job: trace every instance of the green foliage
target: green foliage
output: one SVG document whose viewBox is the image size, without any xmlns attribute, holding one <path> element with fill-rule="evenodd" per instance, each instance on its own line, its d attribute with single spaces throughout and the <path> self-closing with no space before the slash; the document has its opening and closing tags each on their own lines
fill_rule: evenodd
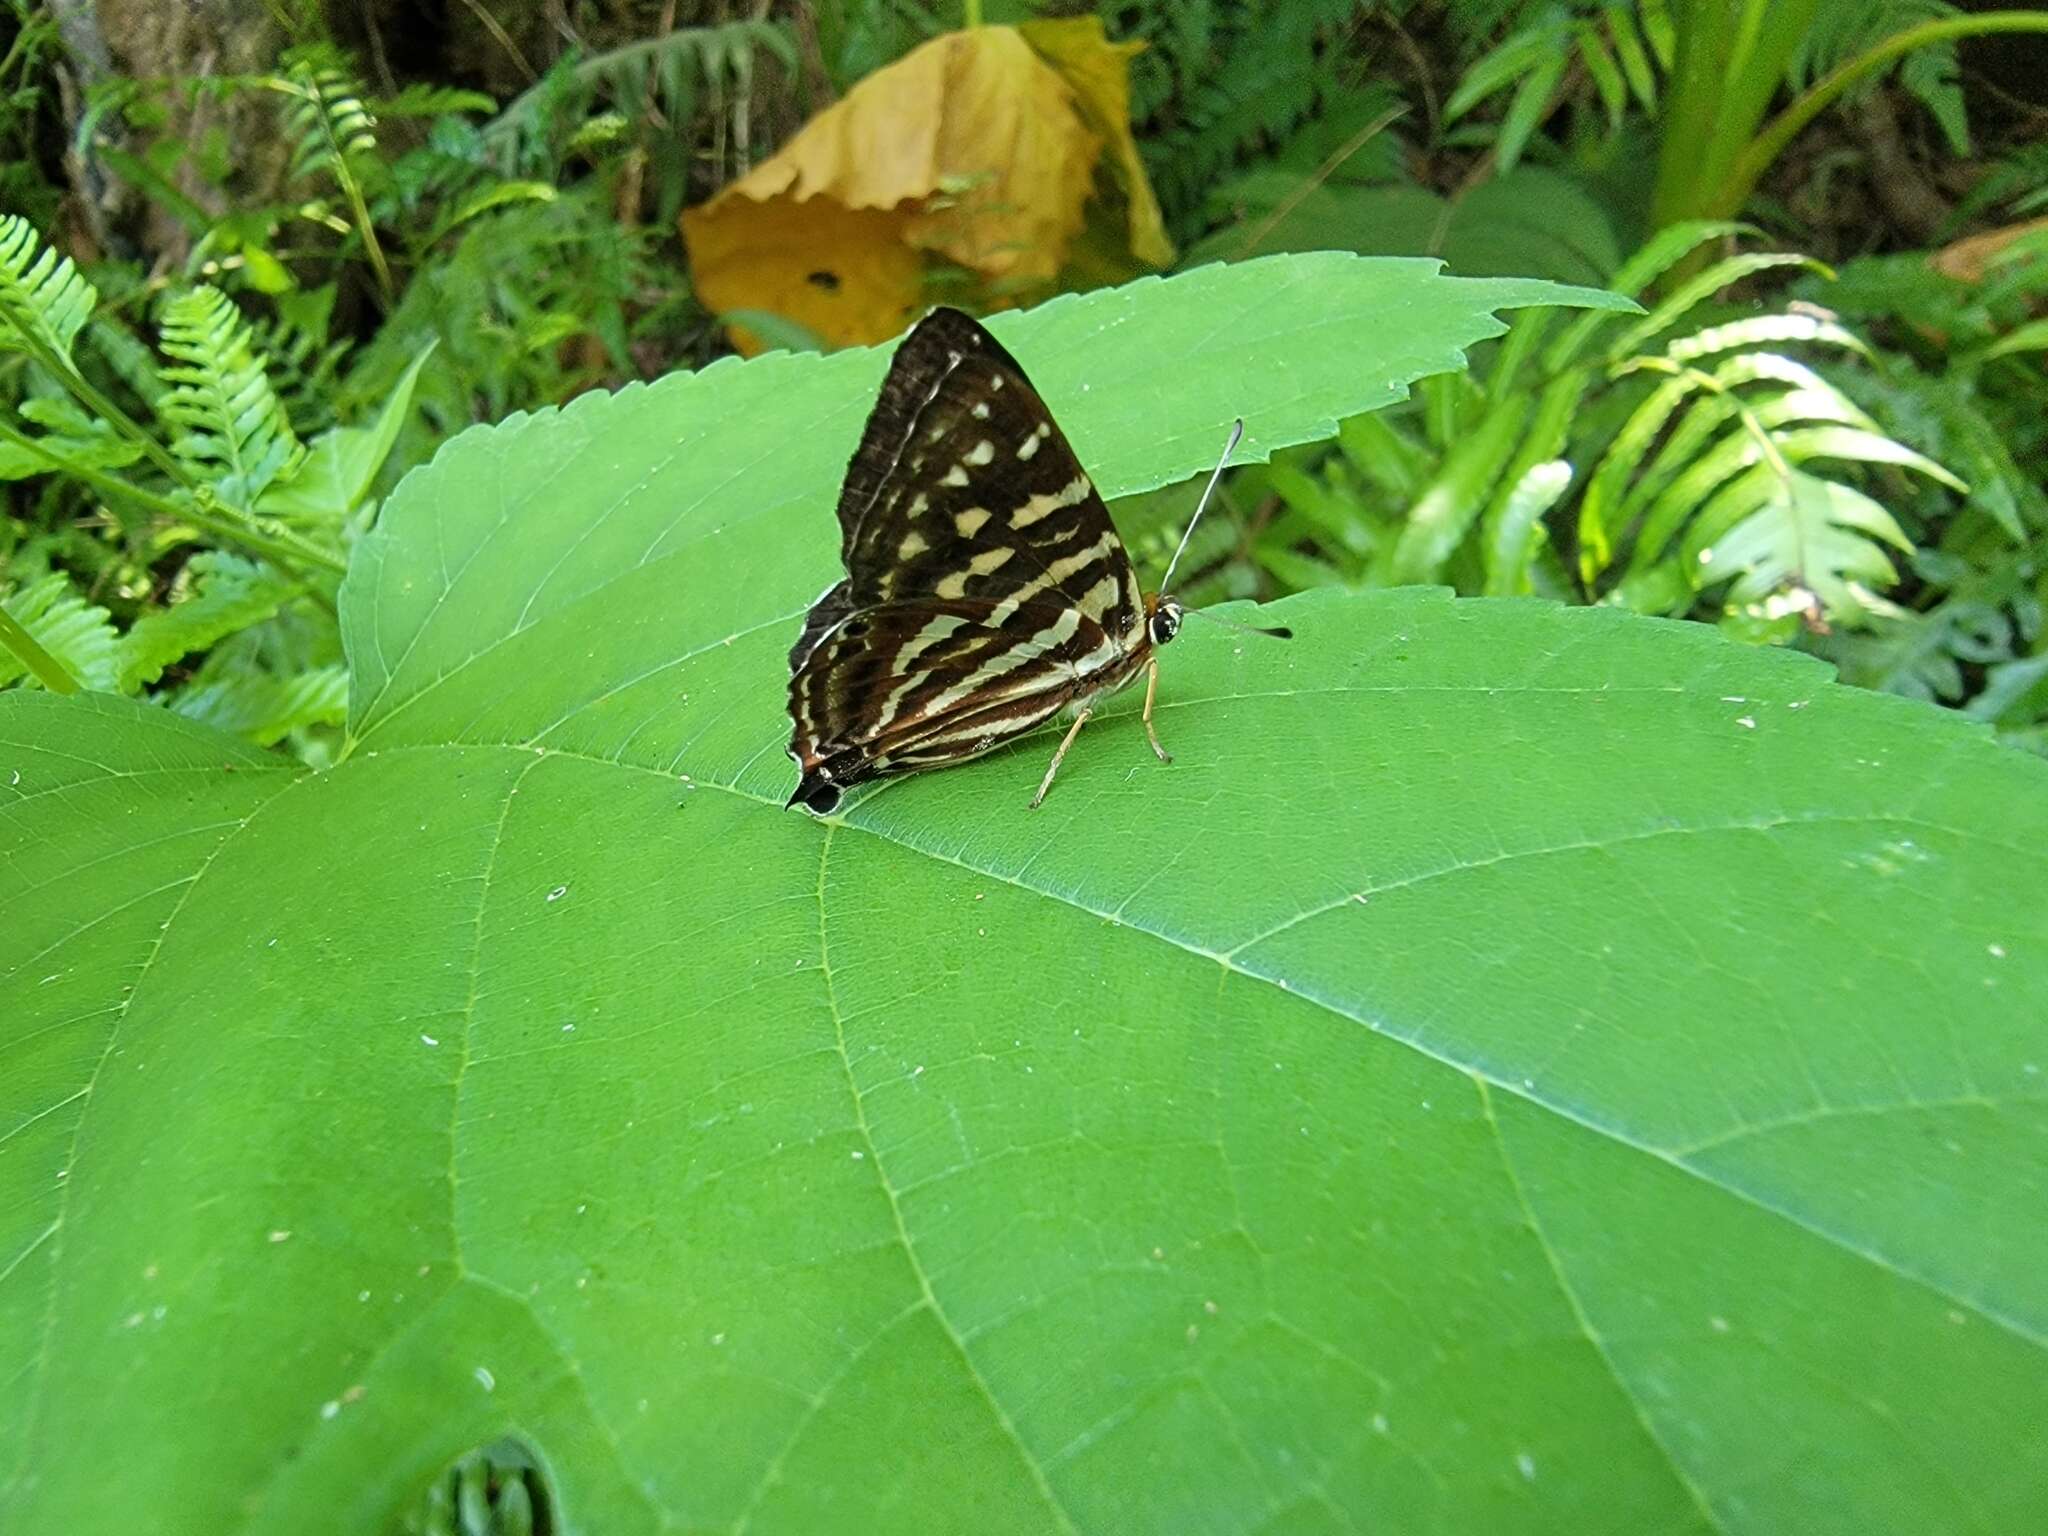
<svg viewBox="0 0 2048 1536">
<path fill-rule="evenodd" d="M 608 114 L 616 115 L 620 129 L 651 119 L 673 124 L 691 124 L 709 104 L 715 109 L 744 104 L 752 91 L 759 61 L 764 55 L 791 71 L 797 66 L 797 46 L 784 22 L 750 19 L 697 27 L 684 27 L 588 56 L 566 55 L 538 82 L 504 108 L 482 131 L 486 153 L 508 174 L 548 174 L 571 159 L 576 137 Z M 657 158 L 657 173 L 669 175 L 669 194 L 657 198 L 657 222 L 671 222 L 686 188 L 682 162 L 671 152 Z"/>
<path fill-rule="evenodd" d="M 402 1517 L 393 1528 L 393 1536 L 526 1536 L 560 1527 L 549 1522 L 550 1501 L 539 1468 L 516 1442 L 504 1440 L 489 1449 L 464 1455 L 444 1476 L 431 1483 L 421 1506 Z"/>
<path fill-rule="evenodd" d="M 2048 769 L 1933 711 L 1832 685 L 1813 663 L 1631 615 L 1421 592 L 1292 598 L 1285 646 L 1191 623 L 1163 659 L 1167 767 L 1146 755 L 1128 695 L 1088 728 L 1043 811 L 1024 809 L 1046 744 L 883 788 L 825 824 L 785 811 L 784 655 L 797 617 L 837 561 L 830 500 L 883 359 L 861 351 L 729 365 L 468 433 L 400 490 L 341 594 L 356 688 L 351 751 L 319 774 L 122 700 L 0 697 L 0 1113 L 7 1264 L 0 1276 L 0 1506 L 11 1528 L 146 1529 L 375 1530 L 469 1452 L 515 1435 L 549 1468 L 556 1530 L 1190 1531 L 1371 1526 L 1496 1532 L 2023 1528 L 2048 1495 L 2033 1431 L 2047 1413 L 2048 1256 L 2039 1222 L 2040 1020 L 2048 1003 Z M 1499 329 L 1489 309 L 1556 291 L 1326 256 L 1204 271 L 997 318 L 1109 494 L 1142 492 L 1202 469 L 1238 410 L 1256 453 L 1302 444 Z"/>
<path fill-rule="evenodd" d="M 21 351 L 52 368 L 70 364 L 72 343 L 97 303 L 97 294 L 69 258 L 44 245 L 27 221 L 11 214 L 0 214 L 0 351 Z"/>
<path fill-rule="evenodd" d="M 91 603 L 62 573 L 53 573 L 0 600 L 10 617 L 79 684 L 87 688 L 112 689 L 119 672 L 119 636 L 110 623 L 107 610 Z M 0 688 L 31 676 L 30 658 L 19 656 L 10 645 L 0 641 Z"/>
<path fill-rule="evenodd" d="M 1970 482 L 1963 503 L 1922 493 L 1899 503 L 1901 519 L 1922 549 L 1902 602 L 1864 634 L 1827 637 L 1818 646 L 1853 682 L 1965 708 L 2029 745 L 2048 746 L 2048 694 L 2037 687 L 2048 642 L 2043 612 L 2048 603 L 2048 494 L 2041 466 L 2048 463 L 2048 424 L 2039 408 L 2048 388 L 2033 312 L 2048 295 L 2048 237 L 2036 236 L 2009 245 L 1979 281 L 1947 277 L 1920 255 L 1860 259 L 1844 269 L 1839 282 L 1807 294 L 1860 324 L 1885 344 L 1878 353 L 1846 357 L 1828 366 L 1831 377 L 1888 431 L 1921 444 Z"/>
<path fill-rule="evenodd" d="M 1305 450 L 1235 475 L 1229 495 L 1247 532 L 1241 541 L 1196 550 L 1209 596 L 1287 592 L 1330 583 L 1371 586 L 1444 581 L 1467 593 L 1542 595 L 1610 602 L 1654 614 L 1717 616 L 1754 638 L 1793 640 L 1803 624 L 1856 626 L 1893 611 L 1880 594 L 1898 578 L 1889 549 L 1910 554 L 1913 546 L 1881 501 L 1812 467 L 1823 462 L 1905 468 L 1961 492 L 1956 476 L 1896 438 L 1793 350 L 1865 350 L 1841 325 L 1808 313 L 1747 313 L 1711 307 L 1716 292 L 1753 275 L 1812 264 L 1792 255 L 1738 254 L 1711 264 L 1632 322 L 1592 312 L 1557 330 L 1548 314 L 1521 318 L 1483 374 L 1429 381 L 1416 407 L 1345 425 L 1333 447 Z M 1666 231 L 1613 274 L 1615 290 L 1640 295 L 1704 241 L 1734 232 L 1708 224 Z"/>
<path fill-rule="evenodd" d="M 1806 88 L 1830 71 L 1916 24 L 1960 16 L 1964 13 L 1946 0 L 1823 0 L 1791 61 L 1790 74 L 1795 85 Z M 1966 157 L 1970 152 L 1970 139 L 1955 41 L 1945 37 L 1902 56 L 1894 69 L 1866 76 L 1849 99 L 1866 96 L 1890 75 L 1934 117 L 1954 154 Z"/>
<path fill-rule="evenodd" d="M 1575 63 L 1598 96 L 1610 129 L 1619 127 L 1632 99 L 1648 114 L 1657 112 L 1659 75 L 1672 67 L 1674 40 L 1672 25 L 1663 0 L 1610 0 L 1579 15 L 1561 5 L 1550 5 L 1471 65 L 1443 107 L 1448 124 L 1504 92 L 1512 92 L 1491 145 L 1501 172 L 1513 171 L 1537 126 L 1548 116 L 1568 69 Z"/>
<path fill-rule="evenodd" d="M 131 693 L 158 681 L 167 666 L 193 653 L 206 650 L 220 640 L 270 618 L 298 591 L 297 585 L 268 567 L 223 552 L 207 551 L 194 556 L 184 568 L 166 607 L 149 611 L 135 621 L 121 639 L 116 684 L 119 692 Z"/>
<path fill-rule="evenodd" d="M 1353 0 L 1142 0 L 1102 7 L 1110 35 L 1147 44 L 1131 63 L 1132 112 L 1145 165 L 1170 230 L 1182 241 L 1199 232 L 1204 197 L 1223 174 L 1285 140 L 1300 124 L 1363 83 L 1333 43 L 1355 21 Z"/>
<path fill-rule="evenodd" d="M 318 759 L 346 707 L 330 593 L 321 572 L 340 568 L 342 550 L 400 433 L 427 350 L 410 359 L 367 427 L 333 425 L 302 446 L 272 385 L 249 327 L 225 293 L 203 285 L 172 297 L 163 308 L 160 343 L 165 359 L 153 398 L 169 451 L 114 404 L 71 355 L 94 305 L 93 290 L 22 225 L 5 226 L 9 337 L 36 358 L 55 393 L 31 394 L 0 420 L 0 481 L 39 480 L 103 499 L 134 553 L 113 550 L 71 527 L 0 522 L 14 592 L 0 630 L 0 685 L 83 686 L 149 698 L 268 743 L 290 736 L 300 752 Z M 110 580 L 119 593 L 118 612 L 86 595 L 81 580 L 97 595 Z M 161 594 L 155 567 L 172 562 Z M 243 553 L 203 547 L 210 536 Z"/>
<path fill-rule="evenodd" d="M 281 475 L 295 469 L 301 447 L 251 345 L 248 328 L 231 301 L 216 289 L 202 285 L 173 299 L 164 310 L 159 344 L 173 363 L 161 372 L 167 388 L 157 407 L 174 452 L 224 499 L 246 509 Z"/>
</svg>

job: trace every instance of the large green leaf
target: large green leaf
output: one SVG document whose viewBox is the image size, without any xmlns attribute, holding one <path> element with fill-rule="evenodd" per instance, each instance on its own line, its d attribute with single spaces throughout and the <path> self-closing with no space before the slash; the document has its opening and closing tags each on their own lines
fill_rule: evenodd
<svg viewBox="0 0 2048 1536">
<path fill-rule="evenodd" d="M 548 1467 L 566 1530 L 2015 1531 L 2048 1496 L 2035 1430 L 2048 1411 L 2042 1018 L 2048 1017 L 2048 769 L 1925 707 L 1836 687 L 1817 664 L 1622 613 L 1406 592 L 1292 599 L 1287 645 L 1192 623 L 1166 657 L 1160 767 L 1125 702 L 1086 731 L 1042 811 L 1025 810 L 1046 743 L 884 789 L 826 824 L 783 810 L 782 652 L 834 559 L 829 498 L 882 362 L 866 352 L 734 365 L 462 437 L 397 492 L 343 594 L 354 665 L 354 751 L 333 770 L 304 773 L 169 713 L 107 698 L 0 698 L 0 1372 L 7 1529 L 374 1531 L 460 1452 L 514 1434 Z M 1142 489 L 1203 465 L 1236 410 L 1265 449 L 1385 398 L 1540 288 L 1443 280 L 1414 264 L 1288 259 L 1066 301 L 1001 324 L 1107 489 Z"/>
</svg>

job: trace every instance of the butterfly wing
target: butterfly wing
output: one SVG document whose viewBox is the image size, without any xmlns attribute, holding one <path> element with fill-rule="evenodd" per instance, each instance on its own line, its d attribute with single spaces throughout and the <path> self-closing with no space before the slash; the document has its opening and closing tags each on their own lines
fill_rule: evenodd
<svg viewBox="0 0 2048 1536">
<path fill-rule="evenodd" d="M 1143 664 L 1145 652 L 1130 658 L 1121 643 L 1071 605 L 1042 597 L 997 623 L 989 600 L 891 602 L 859 610 L 826 632 L 804 659 L 792 681 L 790 706 L 796 727 L 792 751 L 802 775 L 792 802 L 830 811 L 845 788 L 885 775 L 966 760 L 1043 724 L 1073 700 L 1117 685 Z"/>
<path fill-rule="evenodd" d="M 1068 701 L 1127 679 L 1148 653 L 1144 606 L 1134 570 L 1099 495 L 1021 367 L 976 321 L 943 307 L 922 320 L 898 348 L 845 479 L 838 508 L 847 577 L 814 604 L 791 658 L 792 755 L 802 776 L 793 800 L 827 811 L 849 783 L 964 758 L 1042 723 Z"/>
</svg>

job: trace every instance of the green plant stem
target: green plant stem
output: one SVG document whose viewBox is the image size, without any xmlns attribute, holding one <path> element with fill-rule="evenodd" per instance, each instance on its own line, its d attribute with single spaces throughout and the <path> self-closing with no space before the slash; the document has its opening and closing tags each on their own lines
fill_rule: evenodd
<svg viewBox="0 0 2048 1536">
<path fill-rule="evenodd" d="M 36 454 L 51 465 L 53 471 L 75 479 L 106 496 L 122 498 L 161 517 L 190 524 L 289 569 L 311 566 L 341 575 L 347 564 L 337 555 L 288 532 L 269 533 L 245 523 L 239 515 L 227 515 L 199 502 L 181 503 L 117 477 L 71 461 L 4 421 L 0 421 L 0 438 Z"/>
<path fill-rule="evenodd" d="M 85 377 L 68 356 L 47 346 L 27 328 L 16 327 L 16 342 L 90 411 L 115 426 L 126 438 L 135 443 L 159 470 L 181 488 L 194 489 L 196 485 L 188 471 L 145 430 Z M 46 450 L 38 449 L 46 459 L 52 456 Z"/>
<path fill-rule="evenodd" d="M 391 274 L 358 182 L 347 168 L 345 159 L 337 158 L 336 173 L 350 204 L 379 288 L 387 313 L 395 304 L 395 291 Z"/>
<path fill-rule="evenodd" d="M 13 615 L 0 605 L 0 644 L 13 652 L 46 689 L 56 694 L 72 694 L 78 692 L 80 685 L 58 659 L 45 650 Z"/>
<path fill-rule="evenodd" d="M 1773 161 L 1808 123 L 1860 80 L 1904 54 L 1938 42 L 1975 35 L 2012 32 L 2048 32 L 2048 13 L 2002 11 L 1941 19 L 1905 29 L 1841 65 L 1812 86 L 1766 125 L 1740 153 L 1706 210 L 1709 217 L 1728 217 L 1739 209 Z"/>
<path fill-rule="evenodd" d="M 980 27 L 983 23 L 982 7 L 981 0 L 963 0 L 963 27 L 970 29 Z"/>
</svg>

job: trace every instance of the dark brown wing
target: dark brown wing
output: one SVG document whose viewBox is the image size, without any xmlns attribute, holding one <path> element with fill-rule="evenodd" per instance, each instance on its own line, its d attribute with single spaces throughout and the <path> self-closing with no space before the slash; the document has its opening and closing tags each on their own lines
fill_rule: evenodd
<svg viewBox="0 0 2048 1536">
<path fill-rule="evenodd" d="M 1069 700 L 1126 680 L 1148 651 L 1144 606 L 1134 571 L 1097 492 L 1021 367 L 977 322 L 957 311 L 939 308 L 918 324 L 897 350 L 846 476 L 838 506 L 846 577 L 814 604 L 791 656 L 792 755 L 802 775 L 792 802 L 828 811 L 846 786 L 883 774 L 968 757 L 1041 723 Z"/>
<path fill-rule="evenodd" d="M 1111 632 L 1137 636 L 1145 617 L 1135 575 L 1093 484 L 1020 366 L 978 322 L 958 311 L 941 307 L 918 324 L 897 350 L 843 484 L 838 510 L 851 607 L 929 596 L 945 599 L 1051 592 L 1090 606 Z M 1114 593 L 1095 590 L 1106 573 L 1119 577 Z"/>
<path fill-rule="evenodd" d="M 1072 605 L 1041 597 L 995 623 L 987 600 L 901 602 L 863 608 L 830 629 L 806 655 L 792 680 L 790 706 L 796 727 L 791 750 L 802 775 L 793 801 L 829 811 L 843 790 L 870 778 L 968 759 L 1043 724 L 1069 703 L 1123 685 L 1146 663 L 1150 645 L 1127 646 Z"/>
</svg>

